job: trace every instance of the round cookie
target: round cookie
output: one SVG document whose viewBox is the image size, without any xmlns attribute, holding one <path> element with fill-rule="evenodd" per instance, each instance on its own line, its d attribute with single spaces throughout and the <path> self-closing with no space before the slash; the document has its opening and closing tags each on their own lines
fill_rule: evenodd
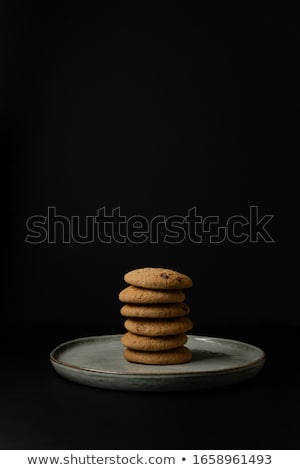
<svg viewBox="0 0 300 470">
<path fill-rule="evenodd" d="M 129 317 L 154 318 L 172 318 L 184 316 L 189 314 L 190 310 L 189 306 L 184 303 L 174 303 L 172 304 L 127 304 L 123 305 L 120 312 L 122 316 Z"/>
<path fill-rule="evenodd" d="M 124 275 L 124 280 L 129 284 L 138 287 L 154 289 L 170 289 L 168 290 L 177 289 L 183 289 L 191 287 L 193 283 L 192 282 L 191 278 L 186 275 L 167 268 L 157 268 L 147 267 L 133 270 L 129 272 Z"/>
<path fill-rule="evenodd" d="M 179 303 L 183 302 L 185 298 L 185 294 L 180 290 L 161 290 L 145 289 L 132 286 L 128 286 L 119 293 L 119 300 L 123 302 L 129 303 L 146 304 L 169 303 Z"/>
<path fill-rule="evenodd" d="M 182 346 L 187 342 L 187 335 L 183 334 L 174 335 L 170 336 L 154 337 L 142 336 L 127 332 L 121 339 L 122 344 L 126 347 L 132 350 L 143 351 L 160 351 L 172 349 Z"/>
<path fill-rule="evenodd" d="M 130 332 L 138 335 L 147 336 L 162 336 L 175 335 L 186 332 L 192 329 L 193 325 L 192 321 L 186 317 L 179 317 L 181 318 L 159 319 L 130 318 L 125 321 L 124 325 L 126 329 Z"/>
<path fill-rule="evenodd" d="M 127 361 L 136 363 L 158 365 L 177 364 L 189 362 L 192 360 L 192 353 L 187 347 L 183 346 L 172 350 L 162 351 L 136 351 L 128 349 L 124 350 L 124 356 Z"/>
</svg>

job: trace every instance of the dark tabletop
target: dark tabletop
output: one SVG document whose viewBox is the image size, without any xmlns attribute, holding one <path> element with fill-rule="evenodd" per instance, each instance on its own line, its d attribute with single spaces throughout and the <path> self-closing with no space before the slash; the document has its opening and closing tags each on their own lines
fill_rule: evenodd
<svg viewBox="0 0 300 470">
<path fill-rule="evenodd" d="M 298 448 L 300 437 L 299 429 L 300 415 L 299 399 L 300 390 L 298 345 L 299 341 L 299 329 L 279 328 L 270 328 L 211 331 L 205 331 L 207 335 L 220 336 L 249 342 L 265 350 L 267 359 L 264 369 L 256 378 L 242 384 L 214 390 L 168 393 L 126 392 L 103 390 L 76 384 L 63 379 L 54 372 L 49 361 L 49 351 L 59 343 L 73 338 L 94 334 L 94 329 L 86 328 L 69 331 L 33 330 L 7 333 L 1 341 L 1 355 L 0 446 L 4 449 L 282 449 Z"/>
</svg>

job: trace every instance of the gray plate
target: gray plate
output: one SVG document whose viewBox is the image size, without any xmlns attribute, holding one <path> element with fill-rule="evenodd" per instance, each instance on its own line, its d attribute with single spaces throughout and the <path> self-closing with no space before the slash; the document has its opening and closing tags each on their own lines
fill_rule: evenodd
<svg viewBox="0 0 300 470">
<path fill-rule="evenodd" d="M 193 359 L 191 363 L 175 365 L 145 365 L 129 363 L 123 357 L 124 348 L 120 342 L 122 334 L 81 338 L 66 342 L 55 348 L 50 355 L 50 359 L 55 371 L 65 378 L 86 385 L 107 389 L 141 391 L 171 391 L 201 389 L 222 386 L 237 383 L 254 377 L 263 367 L 265 360 L 265 355 L 262 350 L 249 344 L 227 339 L 206 337 L 189 335 L 187 346 L 193 351 Z"/>
</svg>

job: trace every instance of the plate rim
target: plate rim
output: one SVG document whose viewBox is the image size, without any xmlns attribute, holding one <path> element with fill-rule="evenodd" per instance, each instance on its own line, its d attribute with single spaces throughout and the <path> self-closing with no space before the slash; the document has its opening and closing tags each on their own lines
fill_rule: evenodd
<svg viewBox="0 0 300 470">
<path fill-rule="evenodd" d="M 136 372 L 132 371 L 127 373 L 101 370 L 73 365 L 57 359 L 54 356 L 60 349 L 68 345 L 81 341 L 85 341 L 97 339 L 104 337 L 107 338 L 112 338 L 121 337 L 123 334 L 112 334 L 110 335 L 93 335 L 72 339 L 59 344 L 50 351 L 50 362 L 54 365 L 62 366 L 62 367 L 86 373 L 92 373 L 99 376 L 132 377 L 161 377 L 204 376 L 223 375 L 232 373 L 236 373 L 258 367 L 259 366 L 263 366 L 266 361 L 266 355 L 265 351 L 258 347 L 249 343 L 228 338 L 194 335 L 189 335 L 189 338 L 195 339 L 198 338 L 203 338 L 218 341 L 223 341 L 238 344 L 245 345 L 253 349 L 256 349 L 261 355 L 261 357 L 240 366 L 217 370 L 198 371 L 174 372 L 142 372 Z"/>
</svg>

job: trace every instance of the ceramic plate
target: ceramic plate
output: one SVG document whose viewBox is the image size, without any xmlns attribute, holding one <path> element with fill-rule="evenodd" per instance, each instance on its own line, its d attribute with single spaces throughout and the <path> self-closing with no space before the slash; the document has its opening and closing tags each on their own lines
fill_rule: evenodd
<svg viewBox="0 0 300 470">
<path fill-rule="evenodd" d="M 50 359 L 55 371 L 65 378 L 82 384 L 107 389 L 141 391 L 167 391 L 190 390 L 222 386 L 237 383 L 254 377 L 262 368 L 265 361 L 265 355 L 262 350 L 249 344 L 227 339 L 189 335 L 187 346 L 193 351 L 193 359 L 190 363 L 174 365 L 145 365 L 129 363 L 123 357 L 124 348 L 120 341 L 122 335 L 109 335 L 81 338 L 66 342 L 55 348 L 50 355 Z"/>
</svg>

